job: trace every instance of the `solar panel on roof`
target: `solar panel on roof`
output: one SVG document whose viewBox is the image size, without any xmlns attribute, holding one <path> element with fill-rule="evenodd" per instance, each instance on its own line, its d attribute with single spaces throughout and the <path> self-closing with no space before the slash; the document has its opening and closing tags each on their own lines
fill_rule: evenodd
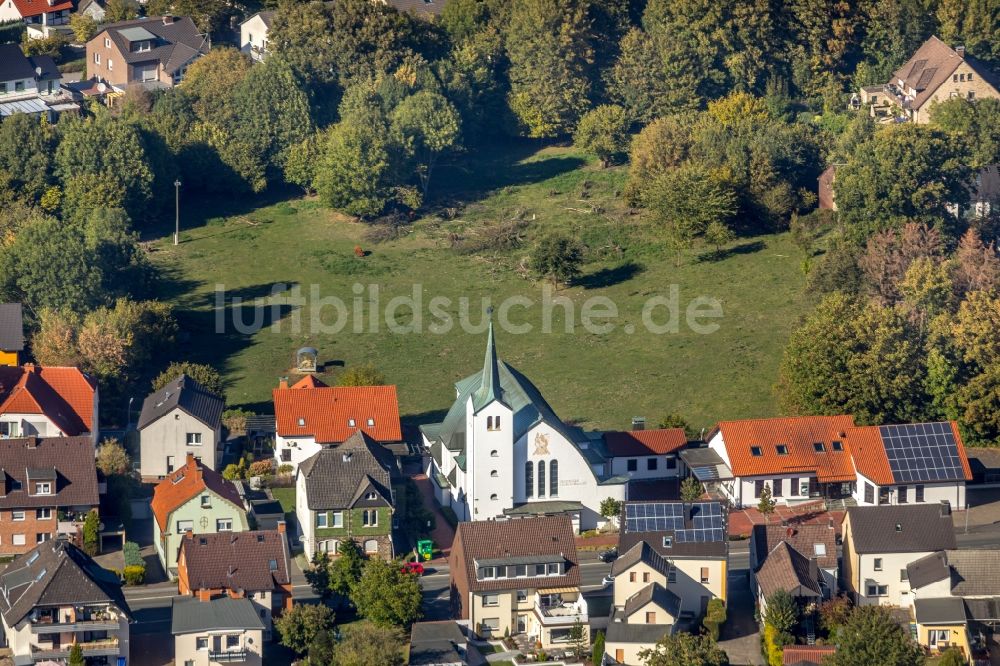
<svg viewBox="0 0 1000 666">
<path fill-rule="evenodd" d="M 894 482 L 899 483 L 916 483 L 934 481 L 958 480 L 964 478 L 964 472 L 954 436 L 949 423 L 926 423 L 918 424 L 880 426 L 879 429 Z"/>
<path fill-rule="evenodd" d="M 649 502 L 645 503 L 626 503 L 625 508 L 625 532 L 656 532 L 671 531 L 675 533 L 676 543 L 711 542 L 724 540 L 724 520 L 721 507 L 718 503 L 700 502 L 689 505 L 690 511 L 690 527 L 685 527 L 685 505 L 680 502 Z"/>
</svg>

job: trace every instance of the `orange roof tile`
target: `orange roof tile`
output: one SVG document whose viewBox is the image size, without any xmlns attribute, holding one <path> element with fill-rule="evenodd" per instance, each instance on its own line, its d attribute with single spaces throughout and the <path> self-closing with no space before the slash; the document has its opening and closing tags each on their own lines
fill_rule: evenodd
<svg viewBox="0 0 1000 666">
<path fill-rule="evenodd" d="M 723 421 L 718 424 L 717 431 L 721 431 L 732 471 L 737 476 L 754 476 L 772 474 L 785 474 L 810 471 L 815 473 L 819 482 L 847 482 L 856 478 L 845 434 L 854 424 L 852 416 L 815 416 Z M 833 451 L 832 441 L 844 442 L 843 451 Z M 776 448 L 779 444 L 787 447 L 787 454 L 779 454 Z M 759 447 L 761 455 L 754 455 L 750 447 Z M 824 444 L 822 451 L 816 451 L 815 443 Z"/>
<path fill-rule="evenodd" d="M 896 483 L 886 453 L 879 426 L 852 427 L 848 431 L 848 441 L 857 471 L 878 485 L 890 485 Z M 949 423 L 954 437 L 965 480 L 970 482 L 972 475 L 968 458 L 957 424 L 953 421 Z"/>
<path fill-rule="evenodd" d="M 96 383 L 76 367 L 44 367 L 27 364 L 23 367 L 0 366 L 0 414 L 17 413 L 46 415 L 66 436 L 76 436 L 93 431 L 93 423 Z"/>
<path fill-rule="evenodd" d="M 13 0 L 14 4 L 22 18 L 38 16 L 44 13 L 66 10 L 71 10 L 74 4 L 69 0 L 58 2 L 58 1 L 51 5 L 48 4 L 47 0 Z"/>
<path fill-rule="evenodd" d="M 603 436 L 609 452 L 613 456 L 641 456 L 662 455 L 674 452 L 687 444 L 687 437 L 683 428 L 665 428 L 664 429 L 629 431 L 617 431 L 605 432 Z"/>
<path fill-rule="evenodd" d="M 277 433 L 284 437 L 314 437 L 317 443 L 338 443 L 344 441 L 359 428 L 378 442 L 395 442 L 402 441 L 396 386 L 333 387 L 319 386 L 313 388 L 302 386 L 303 380 L 291 388 L 279 387 L 273 391 Z"/>
<path fill-rule="evenodd" d="M 170 514 L 191 499 L 207 489 L 242 509 L 242 503 L 235 485 L 210 468 L 206 467 L 189 454 L 186 463 L 168 476 L 155 487 L 151 506 L 154 516 L 162 531 L 166 531 Z"/>
<path fill-rule="evenodd" d="M 827 645 L 791 645 L 785 647 L 783 651 L 783 666 L 799 666 L 814 665 L 818 666 L 822 664 L 825 657 L 831 655 L 835 654 L 836 650 L 835 646 Z"/>
<path fill-rule="evenodd" d="M 312 375 L 307 375 L 290 387 L 294 389 L 313 388 L 326 387 L 327 385 Z"/>
</svg>

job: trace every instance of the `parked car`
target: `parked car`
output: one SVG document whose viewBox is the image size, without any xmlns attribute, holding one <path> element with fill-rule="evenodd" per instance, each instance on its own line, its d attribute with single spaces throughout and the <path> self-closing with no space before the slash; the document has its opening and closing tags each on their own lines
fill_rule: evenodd
<svg viewBox="0 0 1000 666">
<path fill-rule="evenodd" d="M 601 552 L 598 557 L 602 562 L 609 563 L 615 561 L 618 557 L 618 552 L 617 548 L 612 548 Z"/>
<path fill-rule="evenodd" d="M 419 562 L 406 562 L 401 569 L 402 573 L 407 574 L 411 574 L 419 576 L 423 575 L 425 571 L 424 566 Z"/>
<path fill-rule="evenodd" d="M 609 572 L 602 580 L 602 587 L 607 587 L 613 584 L 614 580 L 613 576 Z"/>
</svg>

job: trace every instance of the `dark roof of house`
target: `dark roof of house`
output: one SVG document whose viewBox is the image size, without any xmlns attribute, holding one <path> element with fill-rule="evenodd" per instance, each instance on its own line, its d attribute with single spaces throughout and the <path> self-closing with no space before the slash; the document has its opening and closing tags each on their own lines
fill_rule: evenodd
<svg viewBox="0 0 1000 666">
<path fill-rule="evenodd" d="M 626 600 L 624 611 L 624 616 L 628 618 L 648 604 L 652 602 L 670 614 L 671 618 L 677 618 L 680 612 L 681 600 L 675 593 L 658 583 L 654 582 L 644 587 Z"/>
<path fill-rule="evenodd" d="M 916 94 L 910 104 L 911 108 L 917 109 L 923 106 L 943 84 L 949 80 L 952 74 L 963 61 L 993 86 L 995 78 L 989 68 L 971 56 L 961 56 L 952 48 L 935 36 L 930 36 L 905 64 L 892 75 L 892 83 L 901 80 L 909 87 L 915 90 Z"/>
<path fill-rule="evenodd" d="M 916 589 L 950 577 L 951 571 L 944 551 L 938 551 L 916 560 L 907 565 L 907 577 L 911 589 Z"/>
<path fill-rule="evenodd" d="M 626 502 L 623 506 L 623 527 L 620 531 L 618 548 L 621 553 L 627 552 L 636 544 L 642 541 L 648 542 L 657 552 L 668 559 L 685 558 L 683 557 L 716 559 L 726 557 L 728 552 L 728 541 L 725 510 L 720 507 L 722 518 L 722 525 L 717 540 L 707 541 L 680 541 L 675 530 L 635 531 L 628 529 L 626 515 L 628 505 L 645 504 L 638 502 Z M 689 530 L 700 526 L 694 519 L 695 515 L 692 503 L 685 503 L 683 514 L 683 529 Z M 671 537 L 669 547 L 664 545 L 664 537 Z M 698 502 L 697 504 L 718 504 L 709 502 Z M 650 502 L 655 504 L 660 502 Z"/>
<path fill-rule="evenodd" d="M 580 586 L 580 573 L 571 519 L 565 516 L 548 516 L 544 517 L 489 521 L 462 522 L 458 526 L 452 551 L 461 551 L 464 560 L 465 574 L 469 583 L 469 588 L 472 592 L 517 589 L 527 586 L 542 588 L 573 586 Z M 495 579 L 480 581 L 476 579 L 476 562 L 482 560 L 508 560 L 513 558 L 530 556 L 560 556 L 566 563 L 565 574 L 560 576 L 548 576 L 537 578 Z"/>
<path fill-rule="evenodd" d="M 253 602 L 246 598 L 232 598 L 228 597 L 216 598 L 209 601 L 200 601 L 194 597 L 173 598 L 172 609 L 172 624 L 171 631 L 172 635 L 219 630 L 263 630 L 264 627 Z"/>
<path fill-rule="evenodd" d="M 251 20 L 255 16 L 259 16 L 261 20 L 269 30 L 271 26 L 276 12 L 275 10 L 264 10 L 257 13 L 247 19 L 247 21 Z"/>
<path fill-rule="evenodd" d="M 0 44 L 0 81 L 7 81 L 33 78 L 34 71 L 27 58 L 23 53 L 19 45 L 13 44 Z"/>
<path fill-rule="evenodd" d="M 971 469 L 976 473 L 982 473 L 988 470 L 995 469 L 1000 469 L 1000 449 L 992 448 L 981 448 L 967 447 L 966 450 Z"/>
<path fill-rule="evenodd" d="M 942 598 L 920 599 L 914 599 L 914 613 L 917 622 L 921 624 L 966 624 L 966 614 L 965 605 L 961 597 L 940 597 Z"/>
<path fill-rule="evenodd" d="M 221 417 L 224 407 L 223 398 L 209 391 L 191 377 L 182 375 L 148 396 L 144 400 L 137 427 L 142 429 L 178 408 L 211 428 L 217 428 L 221 422 Z"/>
<path fill-rule="evenodd" d="M 171 513 L 204 491 L 208 490 L 238 508 L 243 509 L 243 504 L 237 488 L 232 482 L 225 479 L 219 473 L 204 465 L 189 454 L 189 458 L 184 465 L 170 474 L 155 487 L 151 506 L 154 516 L 162 531 L 166 531 L 169 517 Z"/>
<path fill-rule="evenodd" d="M 644 563 L 664 576 L 669 576 L 670 563 L 645 541 L 641 541 L 633 546 L 616 560 L 612 566 L 611 576 L 617 576 L 627 571 L 640 562 Z"/>
<path fill-rule="evenodd" d="M 777 543 L 784 541 L 806 558 L 816 558 L 818 566 L 825 569 L 837 569 L 836 530 L 832 525 L 803 525 L 785 526 L 777 524 L 755 525 L 751 535 L 751 547 L 754 548 L 757 563 L 762 564 Z"/>
<path fill-rule="evenodd" d="M 858 507 L 849 507 L 847 511 L 853 550 L 858 553 L 884 553 L 927 552 L 957 548 L 951 512 L 943 505 L 925 504 L 921 505 L 901 505 Z"/>
<path fill-rule="evenodd" d="M 411 628 L 409 664 L 419 666 L 447 663 L 478 664 L 483 661 L 477 657 L 474 662 L 467 651 L 468 641 L 460 626 L 453 620 L 414 623 Z"/>
<path fill-rule="evenodd" d="M 108 24 L 93 39 L 103 39 L 106 32 L 118 48 L 127 63 L 158 61 L 168 74 L 172 74 L 198 56 L 208 52 L 210 46 L 205 35 L 201 35 L 190 17 L 145 17 L 137 19 Z M 155 36 L 157 43 L 148 51 L 131 53 L 126 31 L 133 28 L 142 28 Z"/>
<path fill-rule="evenodd" d="M 380 503 L 392 505 L 391 482 L 395 459 L 391 453 L 362 431 L 358 430 L 340 445 L 323 448 L 300 465 L 297 473 L 304 476 L 308 509 L 319 511 L 350 508 L 371 488 L 381 496 Z"/>
<path fill-rule="evenodd" d="M 909 581 L 911 588 L 917 588 L 949 578 L 951 594 L 956 597 L 969 596 L 1000 596 L 1000 549 L 964 549 L 962 550 L 948 550 L 932 553 L 910 564 L 907 568 Z"/>
<path fill-rule="evenodd" d="M 33 437 L 0 440 L 0 505 L 0 509 L 51 507 L 96 506 L 99 502 L 99 496 L 93 444 L 89 437 Z M 52 495 L 30 495 L 29 477 L 33 479 L 55 481 Z"/>
<path fill-rule="evenodd" d="M 442 11 L 448 0 L 386 0 L 387 3 L 399 11 L 425 17 L 433 17 L 439 15 Z"/>
<path fill-rule="evenodd" d="M 975 599 L 969 598 L 963 599 L 967 617 L 974 620 L 981 621 L 1000 621 L 1000 599 L 994 598 Z"/>
<path fill-rule="evenodd" d="M 40 55 L 29 58 L 30 63 L 35 71 L 35 78 L 40 81 L 55 80 L 63 78 L 54 60 L 51 56 L 45 55 Z M 19 307 L 21 304 L 14 304 Z"/>
<path fill-rule="evenodd" d="M 787 591 L 796 597 L 822 596 L 822 591 L 818 582 L 819 574 L 815 559 L 808 559 L 785 541 L 780 541 L 775 546 L 755 575 L 762 593 L 766 599 L 779 590 Z"/>
<path fill-rule="evenodd" d="M 7 351 L 23 351 L 24 345 L 22 307 L 21 303 L 1 303 L 0 308 L 0 350 Z M 3 62 L 6 56 L 4 48 L 8 46 L 14 46 L 15 50 L 19 50 L 18 45 L 0 45 L 0 81 L 5 79 L 1 69 L 10 65 Z M 44 57 L 38 56 L 36 60 L 47 58 L 48 62 L 53 60 L 49 57 Z M 30 76 L 34 76 L 34 71 L 29 61 L 28 66 L 32 71 Z"/>
<path fill-rule="evenodd" d="M 666 635 L 672 633 L 672 625 L 656 624 L 646 624 L 628 623 L 623 610 L 615 608 L 613 612 L 607 627 L 605 639 L 607 643 L 654 644 Z"/>
<path fill-rule="evenodd" d="M 189 586 L 193 589 L 235 589 L 255 591 L 271 590 L 277 586 L 290 584 L 289 556 L 286 535 L 278 530 L 250 531 L 192 535 L 183 539 L 180 547 Z"/>
<path fill-rule="evenodd" d="M 16 558 L 0 576 L 0 610 L 8 626 L 14 626 L 37 607 L 109 603 L 114 604 L 131 619 L 131 611 L 123 594 L 118 576 L 102 568 L 79 548 L 62 539 L 54 539 L 42 543 L 32 550 Z"/>
</svg>

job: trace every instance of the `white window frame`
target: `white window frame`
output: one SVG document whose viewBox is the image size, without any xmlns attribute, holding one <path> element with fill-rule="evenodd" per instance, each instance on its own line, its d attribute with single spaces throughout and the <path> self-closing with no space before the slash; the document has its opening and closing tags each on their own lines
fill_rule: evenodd
<svg viewBox="0 0 1000 666">
<path fill-rule="evenodd" d="M 12 511 L 12 520 L 16 522 L 22 522 L 26 519 L 25 515 L 25 511 L 21 510 Z"/>
<path fill-rule="evenodd" d="M 344 516 L 343 511 L 336 511 L 332 513 L 331 527 L 336 528 L 343 528 L 344 524 Z"/>
<path fill-rule="evenodd" d="M 25 534 L 21 533 L 22 534 L 12 534 L 12 545 L 17 546 L 22 546 L 26 544 Z"/>
<path fill-rule="evenodd" d="M 192 520 L 178 520 L 176 523 L 177 534 L 185 534 L 189 528 L 193 533 L 194 521 Z"/>
<path fill-rule="evenodd" d="M 229 532 L 233 531 L 233 518 L 220 518 L 216 520 L 216 532 Z"/>
<path fill-rule="evenodd" d="M 316 527 L 319 529 L 324 529 L 328 527 L 328 518 L 326 512 L 318 512 L 316 516 Z"/>
<path fill-rule="evenodd" d="M 52 516 L 52 509 L 49 507 L 45 507 L 36 509 L 36 520 L 51 520 Z"/>
<path fill-rule="evenodd" d="M 202 446 L 202 433 L 198 432 L 187 432 L 186 435 L 186 442 L 187 446 Z"/>
<path fill-rule="evenodd" d="M 490 607 L 499 607 L 499 594 L 492 593 L 490 594 L 483 594 L 481 604 L 483 608 Z"/>
<path fill-rule="evenodd" d="M 196 639 L 196 650 L 201 651 L 209 651 L 209 637 L 205 636 L 197 636 Z"/>
</svg>

